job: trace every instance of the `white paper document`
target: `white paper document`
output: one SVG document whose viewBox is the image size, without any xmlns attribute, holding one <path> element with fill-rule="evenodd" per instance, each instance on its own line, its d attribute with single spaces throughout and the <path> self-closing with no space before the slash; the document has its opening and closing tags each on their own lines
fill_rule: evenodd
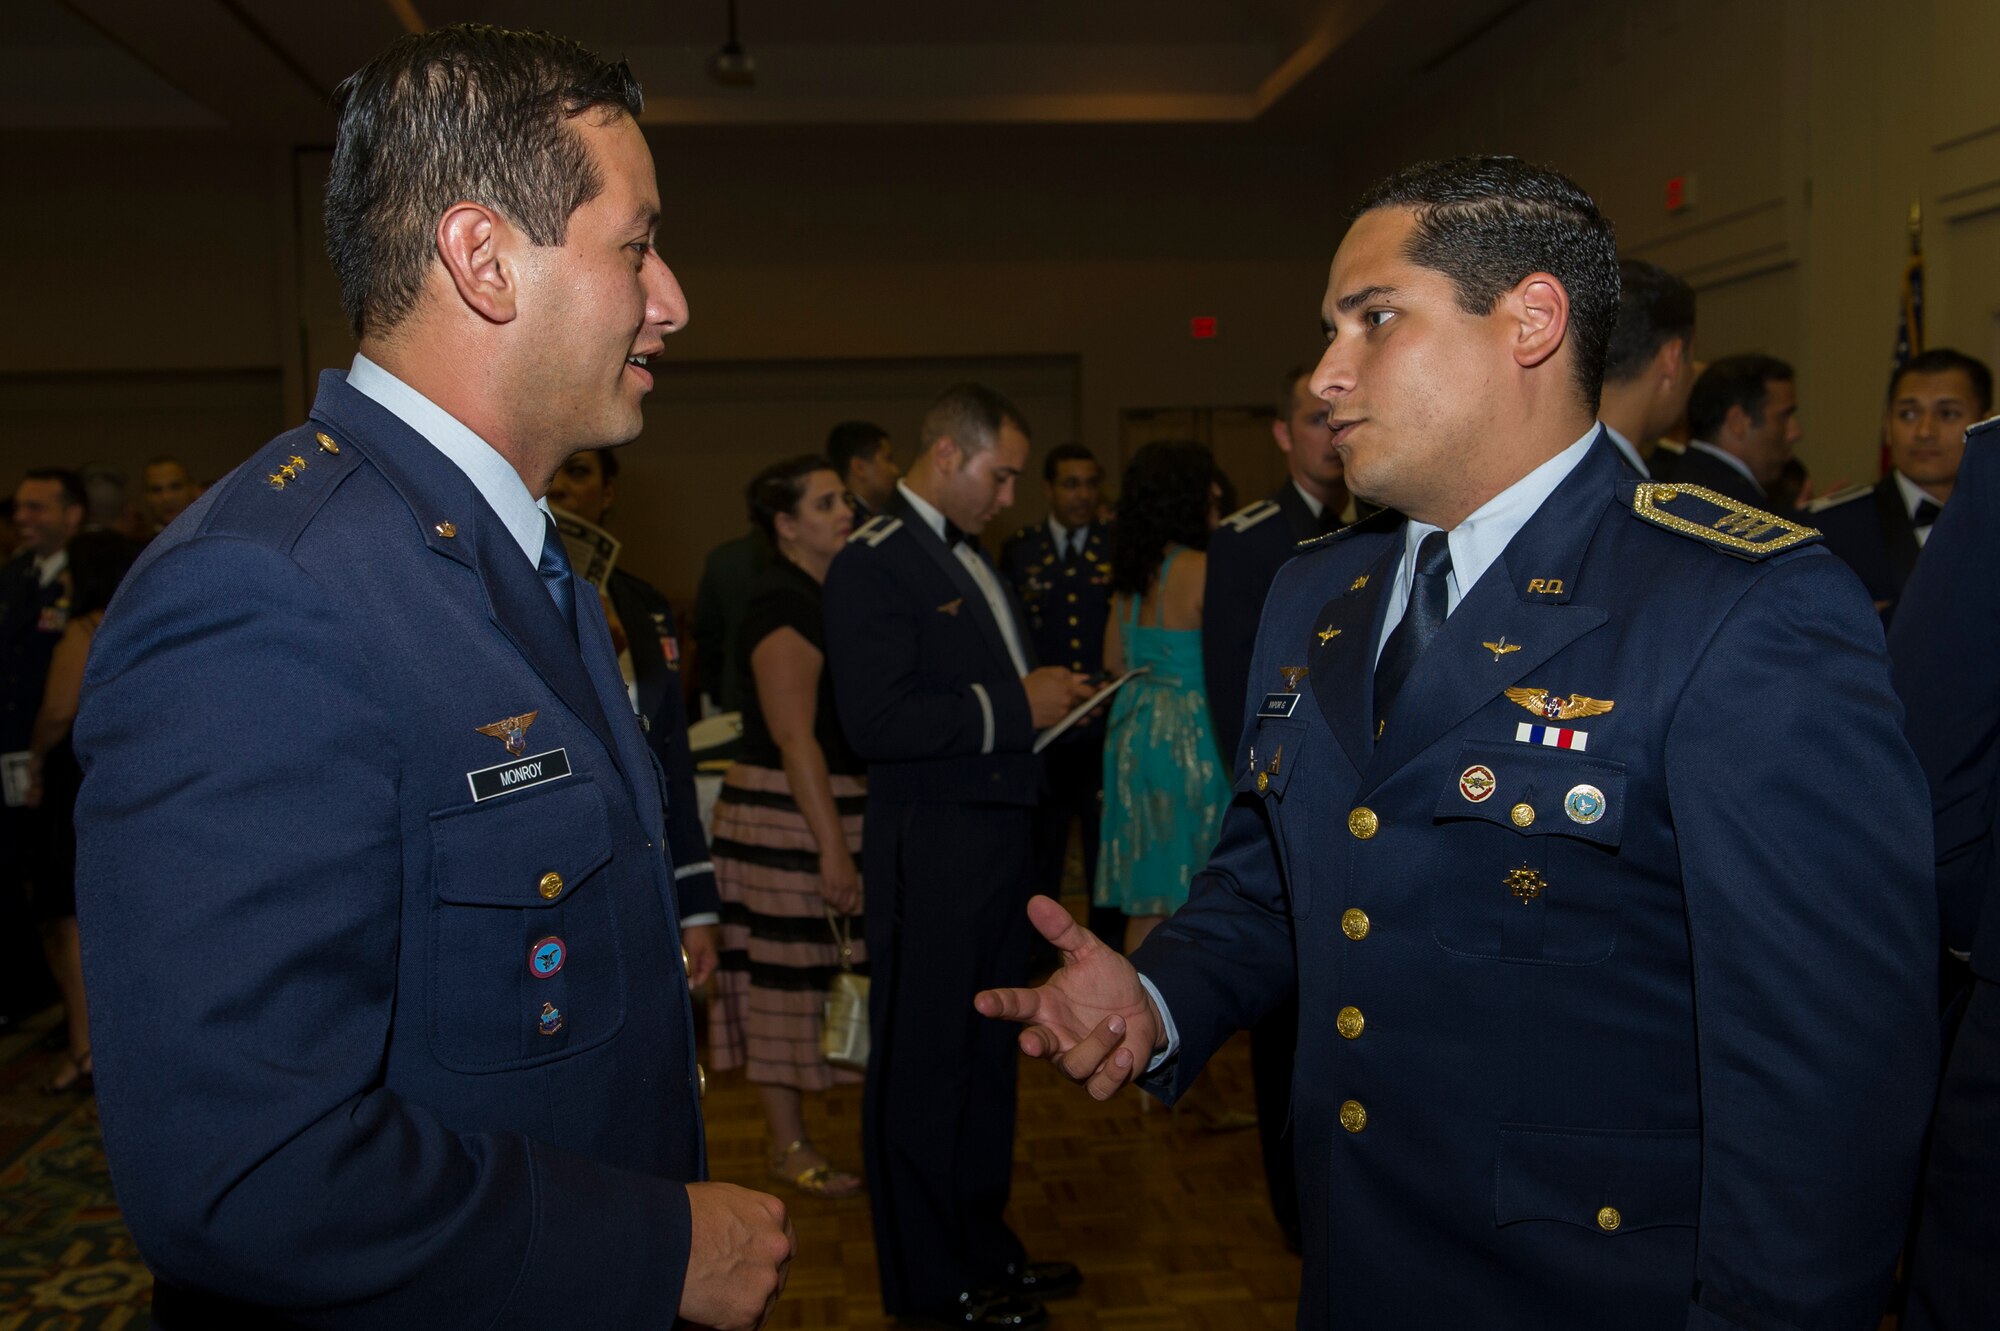
<svg viewBox="0 0 2000 1331">
<path fill-rule="evenodd" d="M 1038 754 L 1114 693 L 1131 679 L 1149 672 L 1150 667 L 1143 666 L 1126 673 L 1109 682 L 1059 721 L 1037 734 L 1032 751 Z"/>
</svg>

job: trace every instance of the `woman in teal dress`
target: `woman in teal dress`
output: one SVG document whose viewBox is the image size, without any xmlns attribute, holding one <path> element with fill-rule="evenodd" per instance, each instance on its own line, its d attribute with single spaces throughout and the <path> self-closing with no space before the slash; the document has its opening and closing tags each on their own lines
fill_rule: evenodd
<svg viewBox="0 0 2000 1331">
<path fill-rule="evenodd" d="M 1160 921 L 1187 900 L 1190 877 L 1208 860 L 1230 795 L 1229 777 L 1219 760 L 1206 700 L 1200 631 L 1207 540 L 1224 510 L 1228 484 L 1205 446 L 1191 441 L 1155 441 L 1139 449 L 1122 480 L 1112 552 L 1113 611 L 1105 633 L 1105 667 L 1110 676 L 1141 667 L 1147 670 L 1114 694 L 1104 752 L 1104 794 L 1095 902 L 1121 909 L 1129 916 L 1124 946 L 1129 954 Z"/>
</svg>

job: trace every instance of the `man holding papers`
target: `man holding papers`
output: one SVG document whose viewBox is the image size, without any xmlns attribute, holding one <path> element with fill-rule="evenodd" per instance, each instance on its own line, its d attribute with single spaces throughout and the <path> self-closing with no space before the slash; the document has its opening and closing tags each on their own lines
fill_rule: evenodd
<svg viewBox="0 0 2000 1331">
<path fill-rule="evenodd" d="M 990 388 L 969 384 L 950 389 L 924 417 L 919 458 L 882 513 L 857 529 L 824 582 L 828 656 L 841 722 L 855 751 L 870 765 L 863 871 L 866 934 L 873 975 L 870 1011 L 873 1046 L 864 1095 L 864 1145 L 885 1311 L 913 1325 L 1033 1327 L 1048 1320 L 1039 1301 L 1074 1290 L 1079 1276 L 1068 1264 L 1032 1263 L 1002 1217 L 1009 1191 L 1017 1061 L 1009 1031 L 972 1015 L 970 997 L 981 988 L 1022 982 L 1029 937 L 1023 910 L 1033 879 L 1033 813 L 1043 785 L 1034 737 L 1090 694 L 1084 678 L 1063 667 L 1036 668 L 1021 611 L 975 541 L 979 532 L 1009 503 L 1030 448 L 1019 410 Z"/>
</svg>

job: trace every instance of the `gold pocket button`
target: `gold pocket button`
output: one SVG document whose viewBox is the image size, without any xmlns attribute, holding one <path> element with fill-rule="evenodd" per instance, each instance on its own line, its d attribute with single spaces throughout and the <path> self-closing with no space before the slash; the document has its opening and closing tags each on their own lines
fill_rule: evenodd
<svg viewBox="0 0 2000 1331">
<path fill-rule="evenodd" d="M 562 877 L 558 872 L 551 871 L 542 875 L 538 883 L 538 891 L 541 897 L 547 900 L 555 900 L 561 893 L 565 885 Z"/>
<path fill-rule="evenodd" d="M 1596 1216 L 1596 1221 L 1601 1230 L 1607 1232 L 1616 1231 L 1622 1223 L 1621 1213 L 1615 1208 L 1607 1206 L 1599 1210 Z"/>
<path fill-rule="evenodd" d="M 1526 828 L 1534 824 L 1536 813 L 1532 805 L 1524 802 L 1514 805 L 1510 811 L 1510 818 L 1514 825 L 1521 828 Z"/>
</svg>

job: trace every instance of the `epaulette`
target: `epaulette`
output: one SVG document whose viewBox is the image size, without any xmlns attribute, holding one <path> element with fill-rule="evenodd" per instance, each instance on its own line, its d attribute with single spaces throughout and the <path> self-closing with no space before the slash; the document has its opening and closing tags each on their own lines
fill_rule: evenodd
<svg viewBox="0 0 2000 1331">
<path fill-rule="evenodd" d="M 336 487 L 340 479 L 360 464 L 360 451 L 344 444 L 316 422 L 280 436 L 253 454 L 229 480 L 203 524 L 205 530 L 286 543 L 305 527 Z"/>
<path fill-rule="evenodd" d="M 1973 425 L 1967 429 L 1966 436 L 1969 440 L 1974 435 L 1985 435 L 2000 432 L 2000 415 L 1996 415 Z"/>
<path fill-rule="evenodd" d="M 1636 481 L 1620 488 L 1620 495 L 1639 518 L 1670 531 L 1700 540 L 1741 559 L 1756 560 L 1820 539 L 1821 532 L 1699 486 L 1682 485 L 1671 482 Z"/>
<path fill-rule="evenodd" d="M 1817 513 L 1871 495 L 1875 489 L 1872 485 L 1862 484 L 1855 484 L 1821 497 L 1810 502 L 1807 506 L 1807 511 Z"/>
<path fill-rule="evenodd" d="M 1266 499 L 1258 501 L 1236 511 L 1222 520 L 1220 526 L 1227 527 L 1240 534 L 1282 511 L 1279 504 L 1275 500 Z"/>
<path fill-rule="evenodd" d="M 854 531 L 849 538 L 849 543 L 861 542 L 876 548 L 886 538 L 902 527 L 903 523 L 902 519 L 885 515 L 877 515 Z"/>
<path fill-rule="evenodd" d="M 1401 524 L 1404 520 L 1403 515 L 1391 509 L 1381 508 L 1354 522 L 1329 533 L 1301 540 L 1295 548 L 1299 554 L 1335 543 L 1352 535 L 1363 534 L 1379 530 L 1386 531 Z"/>
</svg>

